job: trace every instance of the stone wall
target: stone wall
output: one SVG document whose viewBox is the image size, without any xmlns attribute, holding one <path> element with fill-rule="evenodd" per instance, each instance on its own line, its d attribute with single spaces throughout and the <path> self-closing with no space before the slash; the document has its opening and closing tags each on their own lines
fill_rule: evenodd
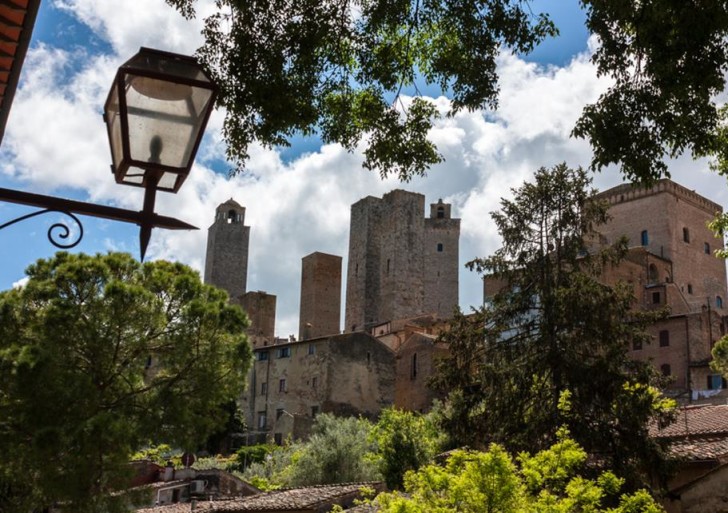
<svg viewBox="0 0 728 513">
<path fill-rule="evenodd" d="M 395 374 L 394 353 L 376 339 L 363 332 L 353 333 L 276 345 L 254 350 L 255 361 L 249 377 L 249 386 L 244 402 L 246 419 L 251 429 L 267 432 L 276 439 L 283 439 L 290 434 L 300 435 L 305 429 L 294 430 L 312 419 L 319 413 L 327 412 L 343 415 L 374 417 L 385 407 L 393 403 Z M 265 416 L 264 426 L 260 422 L 261 414 Z"/>
</svg>

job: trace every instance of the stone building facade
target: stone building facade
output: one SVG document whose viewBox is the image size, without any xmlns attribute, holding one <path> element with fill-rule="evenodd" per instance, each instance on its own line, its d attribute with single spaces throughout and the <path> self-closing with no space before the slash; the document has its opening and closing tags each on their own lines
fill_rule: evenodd
<svg viewBox="0 0 728 513">
<path fill-rule="evenodd" d="M 714 256 L 714 250 L 723 248 L 723 244 L 707 227 L 707 222 L 723 210 L 721 206 L 668 179 L 664 179 L 647 188 L 624 184 L 600 193 L 597 198 L 608 202 L 611 220 L 598 229 L 605 242 L 614 242 L 621 236 L 627 237 L 630 248 L 627 258 L 617 267 L 605 274 L 605 281 L 612 282 L 619 280 L 633 284 L 637 307 L 647 310 L 666 307 L 669 313 L 666 319 L 656 322 L 649 329 L 654 342 L 641 347 L 631 347 L 630 354 L 637 359 L 651 361 L 663 374 L 671 376 L 673 381 L 669 392 L 683 402 L 709 400 L 726 402 L 725 380 L 709 368 L 713 344 L 725 334 L 727 310 L 724 303 L 728 294 L 725 261 Z"/>
<path fill-rule="evenodd" d="M 246 292 L 250 227 L 245 225 L 245 209 L 231 198 L 217 207 L 213 224 L 209 227 L 208 232 L 204 279 L 205 283 L 219 287 L 226 290 L 231 298 L 237 298 Z"/>
<path fill-rule="evenodd" d="M 341 287 L 341 275 L 342 257 L 319 252 L 313 252 L 302 259 L 302 272 L 300 298 L 299 333 L 299 340 L 306 340 L 340 333 Z"/>
<path fill-rule="evenodd" d="M 373 325 L 392 320 L 409 318 L 431 312 L 443 318 L 449 317 L 458 303 L 458 269 L 460 220 L 451 218 L 451 205 L 440 202 L 431 206 L 430 218 L 424 219 L 424 195 L 400 190 L 394 190 L 380 198 L 366 197 L 352 205 L 351 212 L 345 317 L 345 331 L 350 332 L 366 330 Z"/>
<path fill-rule="evenodd" d="M 243 399 L 243 408 L 248 426 L 252 433 L 257 433 L 256 441 L 272 436 L 279 443 L 289 435 L 298 438 L 306 436 L 316 415 L 325 412 L 340 415 L 374 417 L 384 408 L 393 404 L 395 385 L 395 353 L 386 346 L 366 333 L 358 332 L 300 341 L 293 341 L 254 349 L 254 363 L 249 378 L 248 388 Z"/>
</svg>

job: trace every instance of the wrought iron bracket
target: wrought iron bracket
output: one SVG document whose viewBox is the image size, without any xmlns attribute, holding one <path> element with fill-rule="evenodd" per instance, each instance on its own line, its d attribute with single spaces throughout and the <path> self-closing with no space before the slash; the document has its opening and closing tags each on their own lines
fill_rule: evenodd
<svg viewBox="0 0 728 513">
<path fill-rule="evenodd" d="M 135 211 L 102 205 L 7 189 L 0 187 L 0 201 L 38 207 L 42 209 L 11 220 L 0 225 L 0 230 L 36 216 L 52 212 L 64 214 L 72 218 L 79 228 L 78 238 L 67 242 L 55 240 L 56 238 L 67 239 L 71 236 L 71 229 L 63 223 L 54 223 L 48 230 L 47 236 L 50 242 L 58 248 L 66 249 L 75 247 L 81 240 L 84 234 L 83 226 L 77 215 L 87 216 L 137 224 L 140 228 L 140 247 L 141 257 L 143 261 L 152 228 L 161 228 L 175 230 L 196 230 L 197 227 L 174 218 L 159 215 L 153 212 L 153 194 L 150 202 L 145 198 L 144 211 Z"/>
</svg>

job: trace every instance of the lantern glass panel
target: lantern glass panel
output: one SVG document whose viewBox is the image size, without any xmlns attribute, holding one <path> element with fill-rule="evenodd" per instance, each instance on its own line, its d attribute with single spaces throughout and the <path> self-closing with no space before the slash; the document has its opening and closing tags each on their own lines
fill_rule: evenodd
<svg viewBox="0 0 728 513">
<path fill-rule="evenodd" d="M 111 92 L 106 104 L 105 109 L 106 120 L 108 128 L 112 155 L 113 168 L 118 170 L 123 157 L 123 147 L 122 136 L 121 119 L 119 106 L 118 91 L 116 87 L 112 87 Z"/>
<path fill-rule="evenodd" d="M 183 170 L 189 167 L 193 152 L 202 124 L 205 120 L 205 113 L 212 96 L 211 90 L 184 84 L 177 84 L 153 78 L 130 74 L 125 77 L 125 89 L 129 128 L 129 148 L 131 160 L 173 167 Z"/>
</svg>

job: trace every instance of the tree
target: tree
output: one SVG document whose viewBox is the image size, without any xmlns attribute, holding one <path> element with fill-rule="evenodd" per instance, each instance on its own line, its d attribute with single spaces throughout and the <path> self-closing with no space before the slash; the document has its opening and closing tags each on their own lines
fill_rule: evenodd
<svg viewBox="0 0 728 513">
<path fill-rule="evenodd" d="M 75 511 L 102 511 L 109 501 L 122 499 L 109 493 L 127 485 L 126 464 L 132 452 L 150 444 L 167 443 L 193 451 L 227 419 L 225 410 L 217 408 L 240 393 L 252 354 L 243 332 L 248 322 L 239 307 L 228 305 L 226 292 L 201 283 L 199 275 L 185 265 L 159 261 L 141 264 L 127 254 L 73 255 L 61 252 L 51 259 L 37 261 L 27 269 L 28 283 L 23 287 L 0 293 L 0 451 L 4 455 L 0 473 L 0 511 L 27 511 L 61 501 Z"/>
<path fill-rule="evenodd" d="M 418 469 L 423 465 L 430 462 L 440 449 L 441 436 L 431 418 L 414 412 L 392 408 L 386 408 L 381 414 L 371 433 L 371 438 L 376 442 L 379 469 L 389 489 L 401 489 L 405 472 Z"/>
<path fill-rule="evenodd" d="M 654 387 L 661 384 L 650 363 L 633 361 L 626 353 L 634 341 L 650 343 L 644 324 L 655 317 L 633 310 L 633 293 L 625 283 L 612 288 L 599 281 L 602 268 L 617 263 L 624 249 L 624 240 L 604 249 L 587 248 L 596 227 L 607 219 L 606 205 L 594 199 L 584 170 L 572 170 L 561 164 L 550 170 L 541 168 L 532 182 L 513 190 L 514 200 L 501 200 L 502 210 L 491 214 L 502 238 L 503 246 L 493 256 L 472 261 L 470 266 L 486 274 L 486 285 L 500 283 L 487 305 L 470 316 L 458 315 L 442 339 L 450 345 L 451 356 L 441 363 L 435 386 L 450 394 L 448 407 L 443 411 L 443 426 L 457 443 L 481 448 L 494 441 L 513 451 L 544 449 L 554 442 L 559 427 L 566 425 L 578 443 L 625 479 L 630 488 L 643 482 L 651 473 L 664 468 L 662 448 L 648 436 L 648 422 L 668 420 L 673 402 L 663 398 Z"/>
<path fill-rule="evenodd" d="M 318 132 L 324 142 L 338 142 L 351 151 L 368 133 L 365 167 L 406 180 L 442 159 L 426 134 L 438 114 L 433 104 L 420 96 L 417 84 L 436 85 L 453 99 L 451 114 L 462 109 L 497 108 L 498 99 L 497 55 L 503 50 L 526 54 L 546 38 L 558 32 L 546 14 L 534 14 L 528 0 L 483 0 L 445 3 L 428 0 L 319 0 L 248 2 L 218 0 L 217 10 L 205 19 L 205 44 L 197 53 L 222 89 L 219 104 L 227 110 L 223 133 L 228 143 L 228 156 L 242 166 L 253 140 L 268 145 L 285 145 L 292 134 Z M 588 30 L 599 38 L 600 46 L 593 58 L 599 74 L 613 78 L 614 84 L 594 104 L 586 106 L 573 134 L 590 140 L 593 150 L 592 168 L 599 169 L 615 162 L 629 179 L 650 180 L 669 174 L 664 159 L 690 150 L 697 155 L 728 155 L 728 144 L 715 134 L 721 125 L 715 98 L 725 87 L 725 72 L 728 67 L 728 3 L 721 1 L 702 2 L 678 0 L 646 1 L 581 0 Z M 194 16 L 196 0 L 166 0 L 188 18 Z M 415 89 L 415 98 L 408 106 L 399 98 L 403 88 Z"/>
<path fill-rule="evenodd" d="M 376 500 L 382 513 L 427 513 L 435 511 L 441 513 L 535 513 L 579 511 L 597 513 L 659 513 L 664 511 L 645 490 L 641 490 L 630 494 L 619 495 L 623 482 L 611 472 L 602 472 L 595 480 L 584 476 L 587 453 L 562 430 L 556 444 L 532 456 L 526 453 L 519 455 L 516 463 L 501 446 L 494 444 L 485 452 L 455 450 L 444 467 L 429 465 L 416 472 L 409 472 L 405 478 L 405 495 L 394 493 L 380 494 Z"/>
<path fill-rule="evenodd" d="M 282 480 L 286 486 L 306 486 L 311 485 L 375 480 L 380 478 L 373 460 L 374 447 L 369 436 L 372 426 L 366 419 L 351 417 L 337 417 L 331 414 L 325 413 L 317 416 L 310 437 L 306 442 L 294 447 L 291 464 L 283 473 Z"/>
</svg>

